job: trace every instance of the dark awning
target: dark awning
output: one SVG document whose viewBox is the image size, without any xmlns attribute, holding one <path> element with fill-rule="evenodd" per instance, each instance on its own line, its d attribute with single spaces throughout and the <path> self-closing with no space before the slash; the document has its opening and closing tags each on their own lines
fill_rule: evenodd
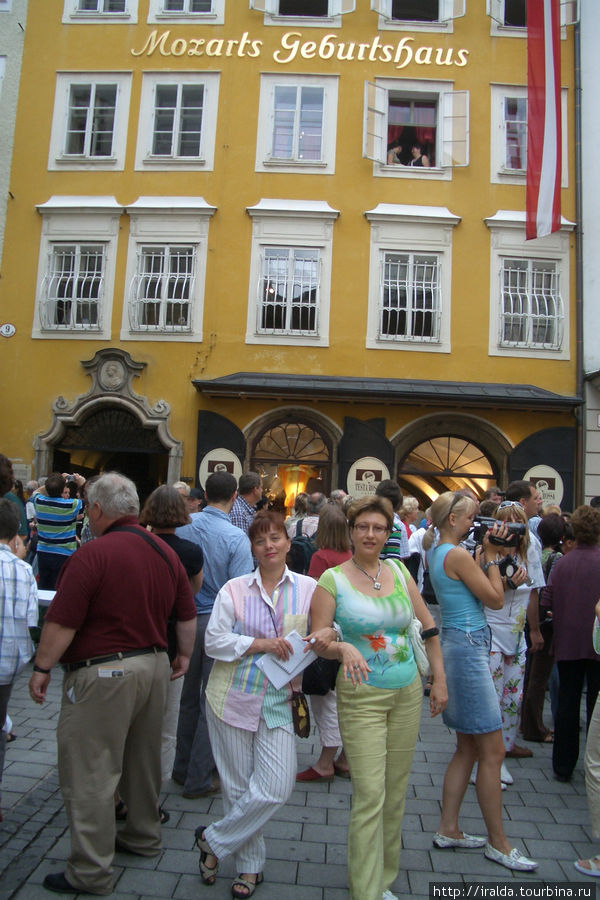
<svg viewBox="0 0 600 900">
<path fill-rule="evenodd" d="M 192 382 L 198 391 L 209 396 L 244 397 L 280 399 L 315 399 L 348 402 L 449 406 L 470 406 L 503 408 L 568 410 L 580 405 L 583 400 L 574 396 L 563 396 L 532 385 L 397 379 L 369 378 L 246 372 L 239 372 L 213 379 L 196 379 Z"/>
</svg>

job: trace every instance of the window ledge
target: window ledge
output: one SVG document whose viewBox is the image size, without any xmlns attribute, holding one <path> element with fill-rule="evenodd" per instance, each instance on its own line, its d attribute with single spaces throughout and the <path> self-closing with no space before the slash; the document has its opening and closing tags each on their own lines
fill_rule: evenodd
<svg viewBox="0 0 600 900">
<path fill-rule="evenodd" d="M 87 166 L 108 166 L 112 167 L 117 165 L 118 161 L 116 157 L 112 156 L 108 157 L 97 157 L 71 156 L 63 155 L 55 159 L 56 164 L 62 167 Z"/>
<path fill-rule="evenodd" d="M 341 25 L 341 16 L 337 15 L 324 17 L 306 16 L 282 16 L 269 13 L 265 13 L 265 25 L 300 28 L 305 27 L 314 27 L 329 28 L 334 27 L 339 28 Z"/>
<path fill-rule="evenodd" d="M 160 12 L 156 13 L 154 18 L 158 21 L 165 22 L 173 22 L 186 21 L 192 19 L 197 20 L 208 21 L 212 20 L 216 21 L 219 17 L 214 12 L 178 12 L 174 11 L 172 12 Z"/>
<path fill-rule="evenodd" d="M 329 346 L 329 338 L 318 334 L 313 336 L 295 333 L 287 334 L 265 334 L 253 332 L 246 335 L 245 342 L 248 344 L 286 346 L 321 346 L 325 347 Z"/>
<path fill-rule="evenodd" d="M 325 168 L 329 165 L 326 161 L 320 160 L 302 160 L 292 159 L 274 158 L 270 157 L 263 160 L 263 165 L 271 167 L 283 167 L 287 168 L 294 167 L 303 168 L 301 167 L 321 168 Z"/>
<path fill-rule="evenodd" d="M 438 339 L 434 340 L 418 339 L 399 339 L 367 338 L 365 345 L 367 349 L 386 350 L 400 352 L 407 351 L 405 352 L 446 353 L 451 353 L 449 342 Z"/>
<path fill-rule="evenodd" d="M 199 157 L 180 157 L 152 155 L 146 157 L 143 161 L 143 166 L 187 166 L 202 167 L 206 166 L 206 159 Z"/>
</svg>

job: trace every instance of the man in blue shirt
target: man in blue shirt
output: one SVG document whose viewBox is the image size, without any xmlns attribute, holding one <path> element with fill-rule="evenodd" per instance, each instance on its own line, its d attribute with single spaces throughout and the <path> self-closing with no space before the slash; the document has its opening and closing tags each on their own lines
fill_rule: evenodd
<svg viewBox="0 0 600 900">
<path fill-rule="evenodd" d="M 174 781 L 184 786 L 183 796 L 189 799 L 210 795 L 219 789 L 205 715 L 205 691 L 213 660 L 205 654 L 204 636 L 217 593 L 229 579 L 252 572 L 253 564 L 249 539 L 243 531 L 231 523 L 229 514 L 237 495 L 237 483 L 234 476 L 226 472 L 212 473 L 206 480 L 205 489 L 207 504 L 204 510 L 191 516 L 191 524 L 178 528 L 175 534 L 200 546 L 204 555 L 203 581 L 201 589 L 194 597 L 197 613 L 197 629 L 194 649 L 182 691 L 177 736 L 176 753 L 172 776 Z"/>
</svg>

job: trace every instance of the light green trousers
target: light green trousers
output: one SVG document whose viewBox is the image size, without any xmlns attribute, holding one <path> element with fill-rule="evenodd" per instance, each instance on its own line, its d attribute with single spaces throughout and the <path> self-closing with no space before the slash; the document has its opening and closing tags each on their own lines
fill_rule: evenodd
<svg viewBox="0 0 600 900">
<path fill-rule="evenodd" d="M 418 734 L 422 699 L 421 679 L 417 676 L 408 687 L 392 690 L 375 688 L 365 684 L 354 686 L 340 675 L 337 682 L 338 717 L 343 744 L 351 770 L 353 794 L 348 836 L 348 872 L 351 900 L 381 900 L 383 891 L 389 889 L 397 877 L 401 847 L 401 832 L 408 778 Z"/>
</svg>

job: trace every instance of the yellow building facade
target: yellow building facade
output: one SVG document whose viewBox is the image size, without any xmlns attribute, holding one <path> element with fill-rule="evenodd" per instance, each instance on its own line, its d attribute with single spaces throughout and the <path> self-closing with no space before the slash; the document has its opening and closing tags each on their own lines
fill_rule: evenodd
<svg viewBox="0 0 600 900">
<path fill-rule="evenodd" d="M 549 237 L 525 243 L 526 41 L 523 2 L 480 0 L 140 0 L 33 0 L 29 3 L 0 288 L 5 409 L 2 450 L 34 475 L 73 468 L 87 473 L 111 466 L 131 473 L 144 493 L 158 482 L 182 477 L 197 485 L 216 468 L 261 470 L 274 496 L 319 484 L 360 494 L 382 477 L 394 477 L 423 501 L 448 488 L 471 485 L 480 493 L 489 485 L 525 475 L 546 480 L 549 500 L 561 489 L 566 506 L 573 502 L 576 418 L 575 163 L 572 28 L 562 29 L 563 228 Z"/>
</svg>

